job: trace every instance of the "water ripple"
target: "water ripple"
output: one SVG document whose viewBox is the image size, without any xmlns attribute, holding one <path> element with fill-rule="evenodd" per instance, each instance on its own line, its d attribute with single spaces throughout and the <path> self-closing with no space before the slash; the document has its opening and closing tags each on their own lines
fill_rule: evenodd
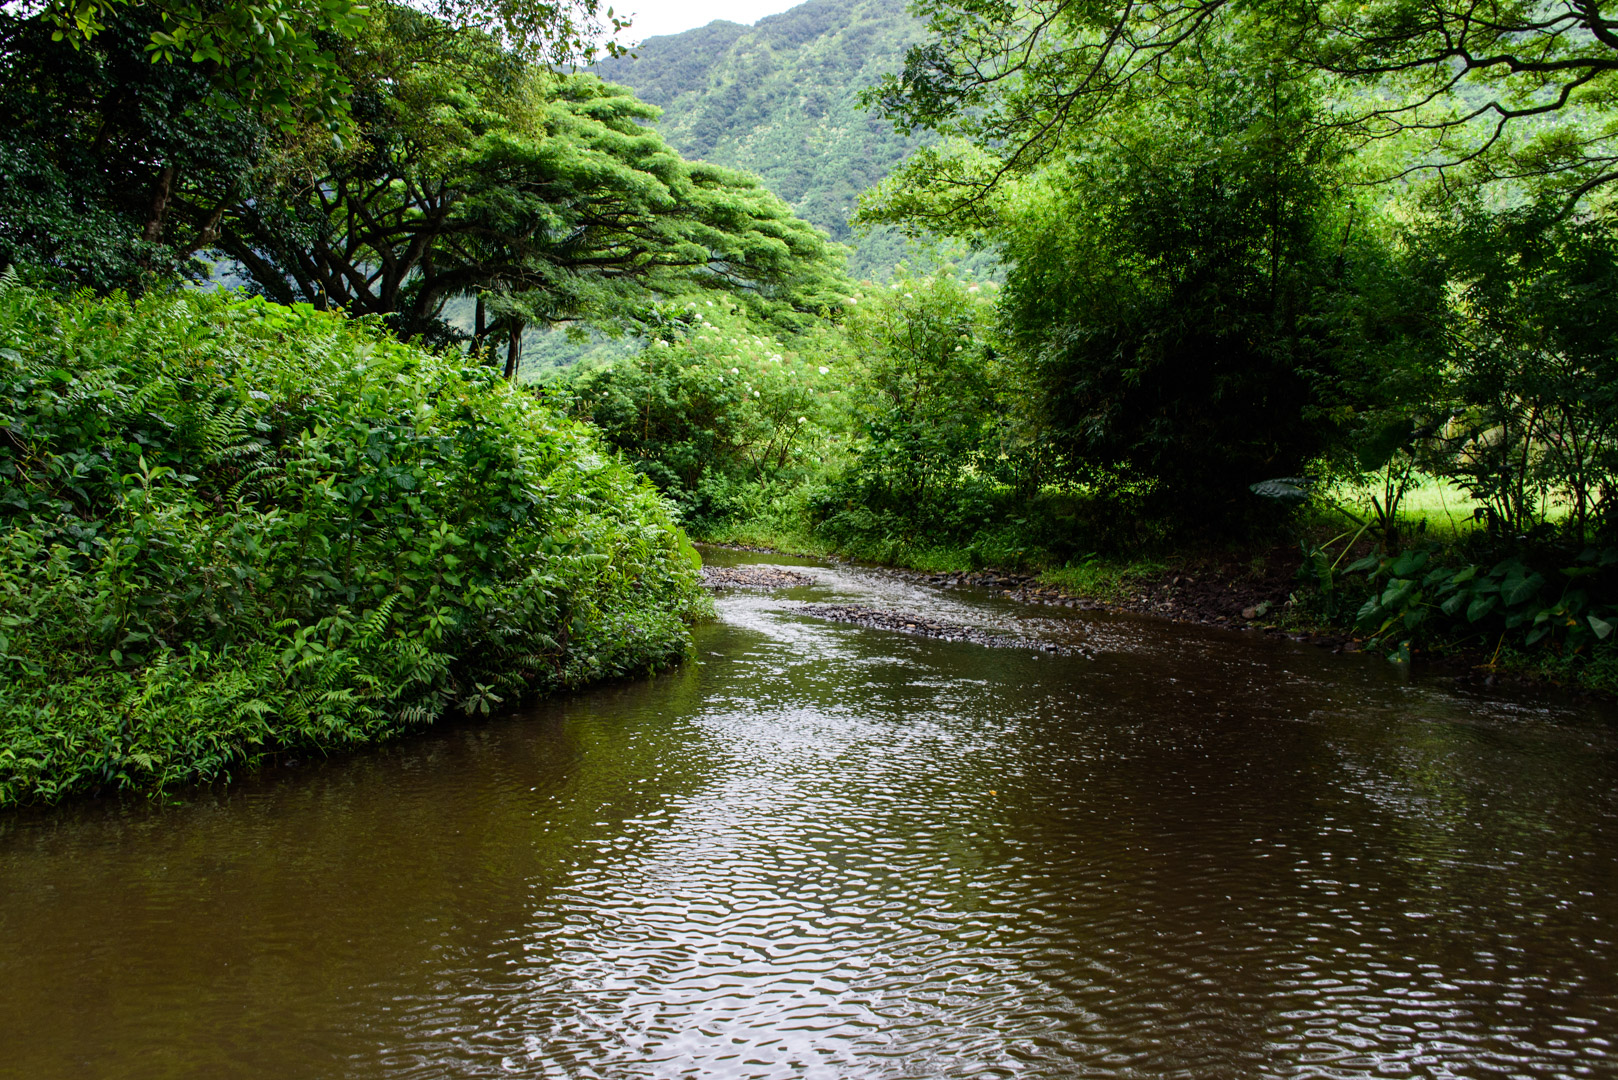
<svg viewBox="0 0 1618 1080">
<path fill-rule="evenodd" d="M 380 758 L 336 764 L 312 779 L 269 778 L 239 796 L 169 817 L 160 831 L 105 817 L 7 838 L 0 916 L 9 944 L 0 945 L 0 1004 L 30 1039 L 13 1061 L 29 1075 L 164 1075 L 635 1078 L 1281 1078 L 1618 1076 L 1618 739 L 1603 718 L 1549 707 L 1463 700 L 1362 658 L 1334 658 L 1283 642 L 1096 616 L 1027 620 L 997 599 L 935 592 L 865 572 L 819 566 L 812 587 L 720 597 L 721 623 L 700 632 L 700 663 L 656 683 L 614 687 L 516 719 L 434 736 Z M 829 599 L 1093 645 L 1099 658 L 1065 660 L 802 620 L 790 602 Z M 62 1022 L 75 978 L 114 1003 L 93 1026 Z M 274 850 L 273 872 L 241 852 Z M 240 977 L 224 978 L 221 956 L 244 964 Z"/>
</svg>

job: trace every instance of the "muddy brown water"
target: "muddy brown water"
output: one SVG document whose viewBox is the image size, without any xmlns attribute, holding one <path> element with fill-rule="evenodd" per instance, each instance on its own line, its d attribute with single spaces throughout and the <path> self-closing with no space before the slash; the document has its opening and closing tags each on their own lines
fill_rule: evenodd
<svg viewBox="0 0 1618 1080">
<path fill-rule="evenodd" d="M 616 685 L 489 722 L 453 725 L 364 754 L 274 769 L 229 787 L 181 794 L 172 805 L 94 802 L 0 819 L 0 1077 L 718 1077 L 913 1078 L 1618 1077 L 1618 731 L 1611 713 L 1588 706 L 1464 697 L 1368 657 L 1338 656 L 1281 640 L 1133 618 L 1030 612 L 983 593 L 934 591 L 868 571 L 804 564 L 816 584 L 780 592 L 721 594 L 719 623 L 700 629 L 698 662 L 654 680 Z M 794 602 L 856 603 L 1025 636 L 1088 644 L 1093 660 L 927 639 L 804 618 Z M 714 561 L 786 561 L 720 553 Z"/>
</svg>

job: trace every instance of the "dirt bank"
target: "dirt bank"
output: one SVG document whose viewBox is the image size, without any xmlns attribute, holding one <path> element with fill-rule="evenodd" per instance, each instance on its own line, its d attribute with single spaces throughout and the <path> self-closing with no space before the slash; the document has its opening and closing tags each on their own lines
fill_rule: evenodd
<svg viewBox="0 0 1618 1080">
<path fill-rule="evenodd" d="M 1080 594 L 1041 580 L 1038 576 L 991 569 L 969 573 L 933 574 L 899 570 L 894 571 L 942 588 L 965 587 L 987 588 L 1021 602 L 1086 610 L 1146 613 L 1185 622 L 1227 627 L 1261 629 L 1331 648 L 1352 651 L 1357 647 L 1351 636 L 1338 631 L 1292 625 L 1288 603 L 1298 586 L 1295 577 L 1297 554 L 1290 546 L 1271 550 L 1191 556 L 1178 559 L 1169 567 L 1123 573 L 1099 595 Z"/>
</svg>

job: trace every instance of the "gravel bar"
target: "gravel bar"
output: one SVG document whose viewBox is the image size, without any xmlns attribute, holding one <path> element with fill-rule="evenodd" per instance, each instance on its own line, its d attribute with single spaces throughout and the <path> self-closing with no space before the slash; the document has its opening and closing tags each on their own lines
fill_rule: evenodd
<svg viewBox="0 0 1618 1080">
<path fill-rule="evenodd" d="M 1061 656 L 1080 656 L 1091 657 L 1095 654 L 1085 646 L 998 635 L 972 627 L 850 605 L 800 604 L 794 610 L 810 616 L 867 627 L 950 641 L 962 641 L 993 648 L 1029 649 Z"/>
<path fill-rule="evenodd" d="M 710 588 L 755 588 L 768 589 L 794 587 L 814 584 L 814 579 L 808 575 L 776 567 L 760 565 L 739 565 L 735 566 L 704 566 L 702 570 L 703 584 Z"/>
</svg>

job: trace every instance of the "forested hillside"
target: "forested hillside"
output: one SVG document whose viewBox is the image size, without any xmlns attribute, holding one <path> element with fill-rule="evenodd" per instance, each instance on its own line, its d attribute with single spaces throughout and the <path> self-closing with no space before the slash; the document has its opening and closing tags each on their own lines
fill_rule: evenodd
<svg viewBox="0 0 1618 1080">
<path fill-rule="evenodd" d="M 904 0 L 812 0 L 782 14 L 765 18 L 752 27 L 722 21 L 680 34 L 649 39 L 632 56 L 606 60 L 594 68 L 603 78 L 632 87 L 639 97 L 664 109 L 658 128 L 682 155 L 756 173 L 801 216 L 857 249 L 849 267 L 855 277 L 885 277 L 906 252 L 903 239 L 882 227 L 865 237 L 855 237 L 848 223 L 859 193 L 882 179 L 918 144 L 858 105 L 858 93 L 899 68 L 907 48 L 921 39 L 921 24 L 907 13 Z"/>
</svg>

